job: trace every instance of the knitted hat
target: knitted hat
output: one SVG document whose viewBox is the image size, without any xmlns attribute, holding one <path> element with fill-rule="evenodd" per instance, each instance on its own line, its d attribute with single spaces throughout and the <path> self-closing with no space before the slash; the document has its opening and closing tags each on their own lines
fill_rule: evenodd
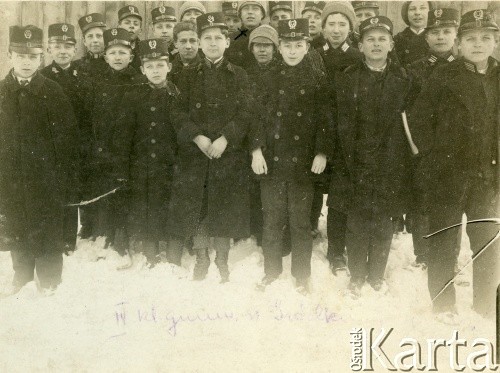
<svg viewBox="0 0 500 373">
<path fill-rule="evenodd" d="M 321 15 L 323 27 L 326 21 L 326 20 L 330 14 L 335 13 L 340 13 L 346 16 L 350 22 L 351 30 L 356 23 L 355 20 L 355 12 L 350 2 L 344 1 L 333 1 L 326 4 Z"/>
<path fill-rule="evenodd" d="M 206 13 L 206 10 L 204 6 L 200 2 L 196 1 L 186 1 L 180 6 L 179 11 L 179 19 L 182 20 L 183 14 L 189 10 L 197 10 L 204 14 Z"/>
<path fill-rule="evenodd" d="M 409 6 L 412 1 L 405 1 L 403 4 L 401 11 L 401 15 L 403 20 L 408 26 L 410 25 L 408 15 L 408 10 Z M 428 1 L 429 7 L 429 11 L 433 10 L 435 9 L 435 5 L 434 1 Z"/>
<path fill-rule="evenodd" d="M 261 25 L 252 31 L 249 37 L 249 41 L 248 48 L 251 49 L 251 43 L 263 43 L 274 44 L 278 48 L 279 41 L 278 40 L 278 32 L 272 27 L 268 25 Z"/>
<path fill-rule="evenodd" d="M 260 7 L 262 11 L 263 15 L 263 18 L 265 18 L 266 14 L 265 8 L 261 1 L 242 1 L 239 6 L 238 9 L 238 15 L 241 19 L 241 10 L 244 6 L 249 5 L 255 5 Z"/>
</svg>

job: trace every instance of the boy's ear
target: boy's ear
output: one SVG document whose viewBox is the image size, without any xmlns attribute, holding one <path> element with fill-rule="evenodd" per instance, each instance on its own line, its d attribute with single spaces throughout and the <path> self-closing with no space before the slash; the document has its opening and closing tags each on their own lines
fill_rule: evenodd
<svg viewBox="0 0 500 373">
<path fill-rule="evenodd" d="M 230 44 L 230 40 L 229 36 L 226 36 L 226 49 L 229 48 Z"/>
<path fill-rule="evenodd" d="M 145 71 L 143 66 L 141 64 L 140 69 L 141 73 L 144 75 L 145 75 Z"/>
<path fill-rule="evenodd" d="M 390 51 L 392 51 L 395 45 L 394 41 L 392 40 L 391 39 L 390 46 Z"/>
</svg>

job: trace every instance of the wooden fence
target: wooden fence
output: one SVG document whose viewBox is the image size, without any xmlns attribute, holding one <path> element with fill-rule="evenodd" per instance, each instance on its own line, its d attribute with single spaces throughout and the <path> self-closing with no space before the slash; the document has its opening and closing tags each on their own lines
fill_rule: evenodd
<svg viewBox="0 0 500 373">
<path fill-rule="evenodd" d="M 77 58 L 84 53 L 80 30 L 78 26 L 78 19 L 88 13 L 97 12 L 105 14 L 108 27 L 113 27 L 117 25 L 117 10 L 128 4 L 133 4 L 137 6 L 144 20 L 142 28 L 141 40 L 152 35 L 152 30 L 150 21 L 152 9 L 163 4 L 174 7 L 178 11 L 182 1 L 54 1 L 0 1 L 0 54 L 2 63 L 0 63 L 0 79 L 9 71 L 7 55 L 8 50 L 9 26 L 17 24 L 22 25 L 32 24 L 42 28 L 46 39 L 48 25 L 53 23 L 64 22 L 75 25 L 78 43 Z M 380 13 L 389 17 L 394 22 L 395 32 L 399 32 L 406 26 L 401 18 L 400 13 L 403 2 L 399 1 L 380 1 Z M 479 1 L 449 1 L 447 2 L 437 2 L 442 6 L 452 6 L 458 8 L 462 13 L 470 9 L 481 7 L 492 7 L 500 17 L 500 1 L 493 2 Z M 203 1 L 207 11 L 221 11 L 221 1 Z M 304 5 L 305 1 L 294 1 L 294 12 L 296 17 L 300 17 L 300 12 Z M 47 56 L 46 63 L 51 63 Z M 267 0 L 263 3 L 267 6 Z"/>
</svg>

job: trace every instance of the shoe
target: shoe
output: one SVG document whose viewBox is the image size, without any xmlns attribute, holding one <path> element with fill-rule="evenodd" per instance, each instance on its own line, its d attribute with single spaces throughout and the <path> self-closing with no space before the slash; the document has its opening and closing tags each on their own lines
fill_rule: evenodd
<svg viewBox="0 0 500 373">
<path fill-rule="evenodd" d="M 125 254 L 126 255 L 121 255 L 120 254 L 119 259 L 116 260 L 116 269 L 119 270 L 124 270 L 130 268 L 132 265 L 132 258 L 128 250 L 127 250 Z"/>
<path fill-rule="evenodd" d="M 427 269 L 428 265 L 427 262 L 428 264 L 427 256 L 425 255 L 417 255 L 415 260 L 412 264 L 413 267 L 422 269 L 423 270 Z"/>
<path fill-rule="evenodd" d="M 358 298 L 361 296 L 361 291 L 365 281 L 361 279 L 354 279 L 352 277 L 348 285 L 348 289 L 350 292 L 353 297 Z"/>
<path fill-rule="evenodd" d="M 370 281 L 369 282 L 369 283 L 374 290 L 381 293 L 385 294 L 389 291 L 388 286 L 384 279 L 376 279 L 378 280 Z"/>
<path fill-rule="evenodd" d="M 208 249 L 195 249 L 196 258 L 196 262 L 193 273 L 193 281 L 201 281 L 205 279 L 210 265 L 210 259 L 208 253 Z"/>
<path fill-rule="evenodd" d="M 310 285 L 309 278 L 303 278 L 299 279 L 300 278 L 296 279 L 296 284 L 295 288 L 298 293 L 304 296 L 306 296 L 310 294 Z"/>
<path fill-rule="evenodd" d="M 345 257 L 343 255 L 341 256 L 334 256 L 332 260 L 331 261 L 330 267 L 333 274 L 336 275 L 341 271 L 346 271 L 347 269 Z"/>
<path fill-rule="evenodd" d="M 268 276 L 266 275 L 261 281 L 260 283 L 256 285 L 256 290 L 263 291 L 277 279 L 277 277 Z"/>
<path fill-rule="evenodd" d="M 228 250 L 222 249 L 216 249 L 216 254 L 215 263 L 218 268 L 221 278 L 220 282 L 221 284 L 229 282 L 229 276 L 230 274 L 228 266 Z"/>
<path fill-rule="evenodd" d="M 9 284 L 5 286 L 0 290 L 0 299 L 5 298 L 18 293 L 22 288 L 22 286 L 18 285 Z"/>
<path fill-rule="evenodd" d="M 45 297 L 53 296 L 55 293 L 57 289 L 57 287 L 53 286 L 49 286 L 51 287 L 44 287 L 40 288 L 40 293 Z"/>
</svg>

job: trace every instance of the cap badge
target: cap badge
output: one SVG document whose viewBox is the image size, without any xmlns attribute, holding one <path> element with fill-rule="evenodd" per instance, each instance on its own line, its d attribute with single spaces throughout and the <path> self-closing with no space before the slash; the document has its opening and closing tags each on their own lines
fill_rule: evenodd
<svg viewBox="0 0 500 373">
<path fill-rule="evenodd" d="M 157 44 L 156 40 L 150 40 L 149 43 L 150 48 L 152 49 L 156 49 Z"/>
<path fill-rule="evenodd" d="M 211 15 L 210 14 L 207 18 L 207 20 L 210 24 L 211 26 L 214 22 L 214 17 Z"/>
<path fill-rule="evenodd" d="M 92 22 L 92 16 L 90 15 L 85 18 L 85 19 L 87 22 L 88 23 Z"/>
<path fill-rule="evenodd" d="M 68 30 L 68 26 L 65 24 L 63 24 L 61 28 L 63 32 L 67 32 Z"/>
<path fill-rule="evenodd" d="M 159 12 L 163 14 L 166 12 L 166 8 L 164 6 L 160 6 L 159 8 Z"/>
<path fill-rule="evenodd" d="M 480 9 L 475 11 L 474 11 L 473 15 L 476 21 L 477 20 L 482 20 L 484 16 L 484 13 L 482 9 Z"/>
<path fill-rule="evenodd" d="M 435 17 L 440 18 L 442 16 L 443 12 L 443 10 L 441 9 L 436 9 L 434 13 L 435 15 Z"/>
<path fill-rule="evenodd" d="M 238 5 L 238 3 L 236 2 L 232 2 L 232 4 L 231 4 L 233 9 L 237 9 Z"/>
<path fill-rule="evenodd" d="M 26 30 L 24 33 L 25 38 L 27 39 L 31 39 L 32 35 L 31 31 L 30 30 Z"/>
<path fill-rule="evenodd" d="M 297 21 L 295 20 L 290 20 L 288 23 L 288 25 L 291 30 L 295 29 L 297 25 Z"/>
<path fill-rule="evenodd" d="M 375 17 L 371 19 L 370 22 L 372 25 L 378 24 L 379 23 L 379 19 L 376 17 Z"/>
<path fill-rule="evenodd" d="M 135 7 L 133 6 L 129 6 L 129 9 L 130 13 L 135 14 L 136 14 Z"/>
<path fill-rule="evenodd" d="M 119 33 L 118 32 L 116 28 L 111 30 L 111 34 L 114 36 L 115 36 Z"/>
</svg>

